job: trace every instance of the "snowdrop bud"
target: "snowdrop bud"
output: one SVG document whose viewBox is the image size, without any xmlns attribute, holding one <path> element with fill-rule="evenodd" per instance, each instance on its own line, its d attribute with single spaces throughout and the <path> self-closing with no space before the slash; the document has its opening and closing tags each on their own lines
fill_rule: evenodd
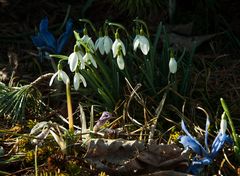
<svg viewBox="0 0 240 176">
<path fill-rule="evenodd" d="M 220 130 L 221 133 L 224 134 L 225 134 L 227 127 L 227 123 L 226 116 L 225 112 L 224 112 L 221 117 Z"/>
<path fill-rule="evenodd" d="M 170 73 L 175 74 L 177 70 L 177 63 L 174 57 L 171 57 L 169 63 L 169 69 Z"/>
</svg>

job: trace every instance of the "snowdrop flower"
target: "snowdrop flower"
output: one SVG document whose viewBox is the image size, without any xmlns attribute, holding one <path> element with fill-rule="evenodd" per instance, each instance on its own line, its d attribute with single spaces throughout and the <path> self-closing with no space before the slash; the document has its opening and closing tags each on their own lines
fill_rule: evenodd
<svg viewBox="0 0 240 176">
<path fill-rule="evenodd" d="M 148 54 L 150 47 L 149 41 L 148 40 L 145 36 L 140 34 L 141 35 L 137 34 L 134 39 L 133 43 L 134 51 L 136 51 L 138 47 L 139 48 L 140 48 L 143 54 L 146 55 Z"/>
<path fill-rule="evenodd" d="M 174 57 L 171 57 L 169 63 L 169 69 L 170 73 L 175 74 L 177 70 L 177 63 Z"/>
<path fill-rule="evenodd" d="M 80 39 L 84 42 L 82 43 L 85 43 L 92 53 L 93 52 L 94 52 L 95 47 L 94 43 L 91 38 L 91 37 L 88 36 L 86 28 L 83 30 L 83 32 L 84 34 L 82 38 Z"/>
<path fill-rule="evenodd" d="M 124 68 L 124 63 L 123 56 L 127 55 L 126 54 L 126 50 L 125 47 L 123 43 L 119 38 L 119 35 L 117 31 L 115 35 L 115 40 L 112 46 L 113 57 L 116 58 L 117 58 L 117 62 L 119 69 L 123 70 Z"/>
<path fill-rule="evenodd" d="M 185 136 L 181 136 L 179 137 L 181 145 L 182 143 L 183 145 L 186 150 L 191 149 L 198 155 L 193 159 L 188 171 L 194 174 L 199 174 L 202 170 L 205 165 L 207 165 L 211 164 L 221 148 L 222 148 L 225 142 L 231 143 L 232 142 L 231 138 L 227 135 L 225 133 L 227 126 L 227 124 L 226 119 L 222 118 L 224 117 L 222 116 L 220 129 L 217 135 L 212 144 L 211 151 L 209 150 L 208 145 L 207 139 L 208 137 L 208 128 L 210 124 L 208 117 L 206 121 L 205 142 L 205 148 L 189 133 L 183 121 L 181 123 L 182 129 L 186 134 Z"/>
<path fill-rule="evenodd" d="M 58 76 L 58 80 L 61 81 L 62 81 L 66 84 L 70 82 L 70 80 L 67 74 L 63 70 L 59 69 L 58 70 L 51 78 L 49 84 L 49 86 L 51 86 L 53 82 L 56 77 L 57 76 Z"/>
<path fill-rule="evenodd" d="M 125 57 L 126 53 L 126 50 L 124 45 L 122 41 L 118 38 L 116 38 L 112 46 L 113 57 L 115 58 L 116 57 L 120 54 L 121 51 L 122 53 Z"/>
<path fill-rule="evenodd" d="M 79 89 L 80 83 L 83 83 L 84 87 L 88 86 L 87 85 L 85 78 L 78 72 L 75 72 L 74 79 L 73 77 L 74 81 L 73 80 L 74 84 L 74 89 L 77 90 Z"/>
<path fill-rule="evenodd" d="M 81 66 L 81 69 L 84 69 L 85 68 L 85 64 L 84 63 L 83 58 L 80 52 L 74 52 L 70 54 L 68 61 L 69 66 L 71 71 L 73 72 L 75 71 L 77 67 L 79 62 L 80 62 Z"/>
<path fill-rule="evenodd" d="M 94 67 L 97 68 L 97 66 L 96 62 L 93 57 L 91 53 L 90 52 L 86 52 L 83 58 L 84 63 L 86 63 L 88 65 L 93 64 Z"/>
<path fill-rule="evenodd" d="M 98 48 L 100 52 L 103 56 L 105 52 L 107 55 L 110 51 L 113 44 L 113 42 L 111 38 L 109 36 L 105 35 L 104 37 L 99 37 L 96 42 L 95 45 L 95 49 L 97 50 Z"/>
</svg>

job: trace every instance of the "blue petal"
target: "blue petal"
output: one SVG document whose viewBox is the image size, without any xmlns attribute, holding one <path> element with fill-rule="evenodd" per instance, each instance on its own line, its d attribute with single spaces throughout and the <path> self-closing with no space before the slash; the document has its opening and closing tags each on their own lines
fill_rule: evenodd
<svg viewBox="0 0 240 176">
<path fill-rule="evenodd" d="M 232 138 L 228 135 L 226 135 L 226 137 L 225 142 L 230 145 L 233 145 L 234 143 Z"/>
<path fill-rule="evenodd" d="M 201 173 L 204 167 L 204 166 L 208 165 L 212 163 L 212 159 L 208 157 L 205 157 L 199 160 L 195 159 L 194 159 L 191 164 L 188 170 L 189 172 L 195 175 L 197 175 Z"/>
<path fill-rule="evenodd" d="M 73 23 L 71 19 L 69 19 L 66 24 L 66 30 L 59 38 L 57 42 L 57 48 L 56 52 L 59 53 L 61 52 L 64 46 L 68 40 L 69 38 L 73 33 Z"/>
<path fill-rule="evenodd" d="M 42 37 L 38 34 L 39 35 L 33 36 L 31 38 L 33 43 L 36 47 L 43 48 L 41 47 L 45 46 L 45 42 Z"/>
<path fill-rule="evenodd" d="M 179 141 L 182 145 L 183 143 L 184 148 L 190 148 L 196 153 L 202 156 L 203 156 L 204 151 L 203 150 L 202 146 L 194 139 L 188 136 L 181 136 L 179 137 L 180 141 Z"/>
<path fill-rule="evenodd" d="M 56 40 L 52 33 L 51 34 L 48 30 L 48 20 L 46 16 L 45 18 L 41 20 L 39 28 L 40 31 L 39 34 L 42 39 L 45 43 L 46 46 L 53 49 L 54 50 L 56 50 Z"/>
<path fill-rule="evenodd" d="M 195 152 L 200 155 L 205 156 L 207 155 L 207 152 L 206 151 L 200 143 L 189 133 L 185 125 L 183 120 L 182 119 L 181 125 L 182 129 L 187 135 L 190 139 L 187 139 L 188 142 L 193 141 L 192 144 L 193 142 L 193 147 L 196 149 L 195 145 L 198 145 L 199 146 L 199 150 L 196 150 Z M 192 147 L 191 149 L 194 151 L 194 150 Z"/>
<path fill-rule="evenodd" d="M 48 18 L 46 17 L 42 19 L 39 26 L 39 30 L 40 32 L 44 32 L 48 31 Z"/>
<path fill-rule="evenodd" d="M 43 51 L 46 51 L 51 53 L 55 53 L 55 49 L 47 45 L 43 38 L 39 33 L 37 36 L 32 36 L 31 38 L 34 45 L 38 48 Z"/>
<path fill-rule="evenodd" d="M 225 142 L 227 138 L 227 135 L 225 134 L 223 134 L 219 132 L 212 145 L 211 156 L 211 158 L 215 158 L 219 151 L 221 149 Z"/>
<path fill-rule="evenodd" d="M 182 119 L 181 124 L 182 129 L 189 137 L 193 138 L 193 137 L 188 131 L 183 120 Z"/>
</svg>

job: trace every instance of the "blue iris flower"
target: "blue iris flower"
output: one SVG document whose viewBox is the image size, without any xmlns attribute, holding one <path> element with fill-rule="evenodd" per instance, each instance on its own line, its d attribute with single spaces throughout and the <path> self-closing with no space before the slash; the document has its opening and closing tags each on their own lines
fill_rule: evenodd
<svg viewBox="0 0 240 176">
<path fill-rule="evenodd" d="M 57 54 L 61 53 L 61 52 L 63 49 L 69 38 L 73 33 L 73 23 L 71 19 L 68 20 L 66 24 L 66 29 L 64 33 L 60 35 L 60 36 L 56 41 L 56 39 L 52 33 L 48 31 L 48 18 L 46 17 L 42 19 L 40 23 L 39 30 L 38 34 L 36 36 L 32 36 L 32 40 L 35 46 L 41 50 L 52 53 Z"/>
<path fill-rule="evenodd" d="M 214 158 L 216 157 L 219 151 L 223 146 L 225 142 L 232 143 L 232 142 L 231 138 L 227 135 L 225 134 L 226 128 L 227 123 L 225 119 L 222 118 L 221 125 L 221 127 L 216 137 L 213 142 L 210 150 L 208 146 L 208 130 L 210 123 L 209 119 L 208 117 L 206 121 L 205 134 L 205 147 L 202 146 L 188 131 L 183 121 L 181 122 L 182 130 L 187 134 L 179 137 L 181 145 L 182 144 L 187 151 L 190 147 L 191 150 L 197 154 L 197 156 L 193 158 L 193 160 L 189 168 L 189 172 L 193 174 L 198 174 L 203 170 L 204 166 L 208 165 L 212 163 Z"/>
</svg>

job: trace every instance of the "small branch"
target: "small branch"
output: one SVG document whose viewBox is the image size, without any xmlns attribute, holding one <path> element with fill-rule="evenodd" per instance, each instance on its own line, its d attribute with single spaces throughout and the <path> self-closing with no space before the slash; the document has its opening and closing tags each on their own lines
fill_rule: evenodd
<svg viewBox="0 0 240 176">
<path fill-rule="evenodd" d="M 53 76 L 53 73 L 47 73 L 39 77 L 31 83 L 30 84 L 30 85 L 35 87 L 42 81 L 48 79 Z"/>
<path fill-rule="evenodd" d="M 154 135 L 155 130 L 157 125 L 158 120 L 161 113 L 164 105 L 165 103 L 166 98 L 168 93 L 168 91 L 167 89 L 164 93 L 163 97 L 160 103 L 159 104 L 158 108 L 157 108 L 156 112 L 157 116 L 156 114 L 156 119 L 154 123 L 152 124 L 154 125 L 151 125 L 149 134 L 149 138 L 148 142 L 149 144 L 152 143 Z"/>
</svg>

